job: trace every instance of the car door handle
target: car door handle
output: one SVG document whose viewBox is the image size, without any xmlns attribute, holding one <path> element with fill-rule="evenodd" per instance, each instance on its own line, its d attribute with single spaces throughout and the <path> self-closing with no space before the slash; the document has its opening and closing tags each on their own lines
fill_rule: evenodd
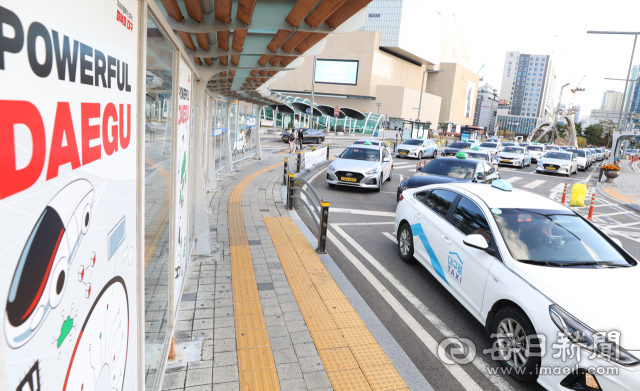
<svg viewBox="0 0 640 391">
<path fill-rule="evenodd" d="M 417 212 L 415 212 L 415 215 L 419 218 L 421 218 L 421 214 Z"/>
<path fill-rule="evenodd" d="M 450 240 L 447 236 L 443 235 L 442 236 L 443 240 L 449 244 L 451 244 L 451 241 Z"/>
</svg>

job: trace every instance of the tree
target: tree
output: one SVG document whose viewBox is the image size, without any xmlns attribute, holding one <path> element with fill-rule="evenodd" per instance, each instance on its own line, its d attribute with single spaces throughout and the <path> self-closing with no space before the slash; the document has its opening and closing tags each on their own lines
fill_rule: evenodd
<svg viewBox="0 0 640 391">
<path fill-rule="evenodd" d="M 612 134 L 616 126 L 614 122 L 610 120 L 606 120 L 599 123 L 592 125 L 588 126 L 582 133 L 586 140 L 587 144 L 592 145 L 610 145 L 612 141 Z"/>
<path fill-rule="evenodd" d="M 557 123 L 559 124 L 556 124 L 556 128 L 558 132 L 559 137 L 564 139 L 568 128 L 566 124 Z"/>
<path fill-rule="evenodd" d="M 577 123 L 576 125 L 575 123 L 576 135 L 579 137 L 583 137 L 583 128 L 581 123 Z"/>
</svg>

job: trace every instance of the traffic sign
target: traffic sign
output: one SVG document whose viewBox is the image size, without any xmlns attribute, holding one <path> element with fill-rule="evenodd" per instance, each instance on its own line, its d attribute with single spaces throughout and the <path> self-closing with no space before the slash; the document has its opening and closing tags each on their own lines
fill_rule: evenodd
<svg viewBox="0 0 640 391">
<path fill-rule="evenodd" d="M 310 114 L 310 108 L 308 108 L 307 107 L 306 112 L 307 115 Z"/>
<path fill-rule="evenodd" d="M 334 116 L 337 117 L 339 116 L 340 109 L 337 105 L 335 108 L 334 106 Z"/>
</svg>

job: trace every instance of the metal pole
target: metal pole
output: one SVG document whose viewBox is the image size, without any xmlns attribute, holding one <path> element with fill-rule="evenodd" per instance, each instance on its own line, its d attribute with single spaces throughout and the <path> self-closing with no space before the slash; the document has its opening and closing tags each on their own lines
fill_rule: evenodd
<svg viewBox="0 0 640 391">
<path fill-rule="evenodd" d="M 312 84 L 311 87 L 311 102 L 309 118 L 310 124 L 309 128 L 313 128 L 313 120 L 314 98 L 315 81 L 316 61 L 317 57 L 318 56 L 314 55 L 313 60 Z"/>
<path fill-rule="evenodd" d="M 290 173 L 288 174 L 287 189 L 287 197 L 286 199 L 287 203 L 286 205 L 289 210 L 293 209 L 293 198 L 292 200 L 293 192 L 294 178 L 294 174 Z"/>
<path fill-rule="evenodd" d="M 426 70 L 424 71 L 423 72 L 423 76 L 421 84 L 420 97 L 419 101 L 418 116 L 417 121 L 420 121 L 421 103 L 422 101 L 423 90 L 424 86 L 423 86 L 426 73 L 427 73 L 427 70 Z"/>
<path fill-rule="evenodd" d="M 321 202 L 321 206 L 320 223 L 318 233 L 318 245 L 316 251 L 319 254 L 326 254 L 325 248 L 326 246 L 326 236 L 328 223 L 328 219 L 330 203 L 328 200 L 323 199 Z"/>
<path fill-rule="evenodd" d="M 288 172 L 287 165 L 288 167 L 288 160 L 286 157 L 284 160 L 284 166 L 283 181 L 283 185 L 286 185 L 286 179 Z"/>
<path fill-rule="evenodd" d="M 298 173 L 300 172 L 301 160 L 301 151 L 297 151 L 297 167 L 296 172 Z"/>
<path fill-rule="evenodd" d="M 623 94 L 623 100 L 626 95 L 629 81 L 629 79 L 632 67 L 635 50 L 638 35 L 637 32 L 634 38 L 634 42 L 628 72 L 625 83 L 625 86 Z M 618 124 L 616 130 L 620 132 L 620 127 L 622 119 L 622 115 L 624 108 L 624 103 L 621 107 L 618 120 Z"/>
</svg>

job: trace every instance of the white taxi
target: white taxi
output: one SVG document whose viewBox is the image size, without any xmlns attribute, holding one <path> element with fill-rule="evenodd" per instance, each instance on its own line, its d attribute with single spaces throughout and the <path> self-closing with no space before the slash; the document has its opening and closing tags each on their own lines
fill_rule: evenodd
<svg viewBox="0 0 640 391">
<path fill-rule="evenodd" d="M 610 238 L 579 214 L 549 198 L 513 188 L 506 180 L 495 180 L 491 186 L 462 183 L 436 184 L 404 191 L 397 206 L 395 225 L 400 256 L 406 263 L 417 259 L 486 329 L 493 341 L 492 347 L 482 352 L 506 368 L 504 372 L 523 382 L 537 382 L 549 390 L 640 390 L 640 316 L 634 305 L 640 273 L 638 262 L 624 250 L 618 240 Z"/>
<path fill-rule="evenodd" d="M 351 145 L 344 149 L 328 167 L 326 180 L 330 187 L 343 186 L 366 188 L 370 188 L 380 192 L 383 183 L 390 180 L 393 174 L 393 170 L 392 159 L 388 151 L 385 147 L 377 146 L 367 141 L 361 145 Z"/>
</svg>

